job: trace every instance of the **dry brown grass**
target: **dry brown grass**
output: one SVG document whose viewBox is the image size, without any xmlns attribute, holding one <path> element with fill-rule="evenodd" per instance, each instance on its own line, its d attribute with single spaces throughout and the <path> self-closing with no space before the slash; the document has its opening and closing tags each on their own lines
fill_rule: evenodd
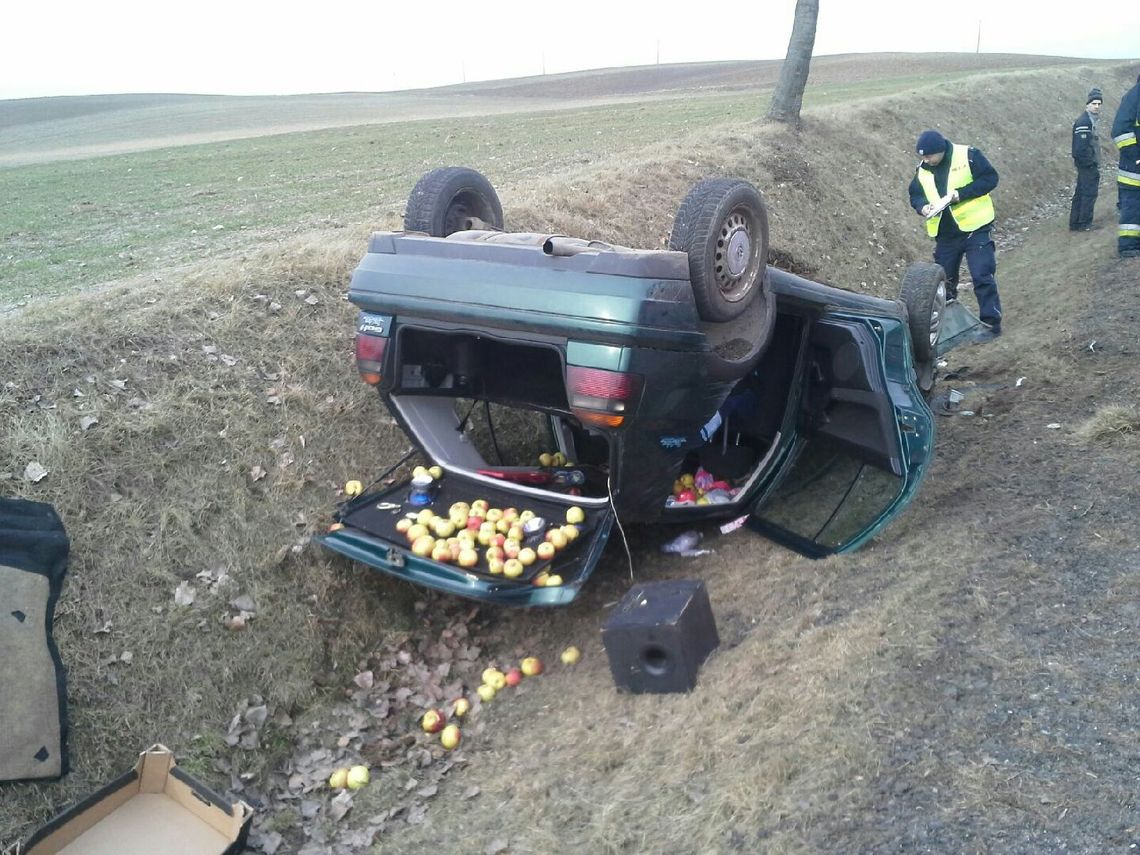
<svg viewBox="0 0 1140 855">
<path fill-rule="evenodd" d="M 1098 411 L 1087 421 L 1077 427 L 1076 435 L 1085 441 L 1099 443 L 1132 439 L 1140 429 L 1140 411 L 1134 406 L 1110 405 Z"/>
<path fill-rule="evenodd" d="M 166 283 L 127 282 L 2 319 L 0 465 L 5 491 L 56 504 L 73 538 L 73 561 L 56 631 L 70 675 L 75 772 L 59 786 L 10 788 L 0 840 L 23 830 L 124 767 L 141 746 L 163 740 L 207 777 L 229 753 L 220 740 L 240 701 L 258 694 L 276 711 L 320 719 L 357 665 L 387 633 L 420 627 L 409 605 L 413 593 L 304 544 L 325 519 L 345 478 L 376 474 L 409 443 L 355 377 L 351 359 L 352 308 L 341 299 L 366 235 L 341 231 L 311 235 L 210 264 Z M 970 481 L 969 461 L 939 460 L 938 476 L 883 540 L 848 558 L 812 563 L 744 533 L 718 541 L 716 553 L 694 563 L 657 554 L 655 532 L 634 536 L 634 565 L 640 579 L 699 575 L 708 582 L 724 644 L 703 669 L 699 691 L 678 697 L 616 695 L 596 633 L 602 612 L 628 585 L 623 553 L 613 549 L 580 604 L 556 613 L 510 612 L 498 621 L 505 645 L 538 636 L 549 659 L 566 641 L 579 642 L 587 654 L 580 666 L 525 685 L 515 701 L 486 710 L 484 733 L 465 748 L 466 767 L 435 801 L 424 825 L 393 828 L 382 851 L 482 850 L 494 839 L 508 839 L 511 852 L 814 851 L 813 827 L 856 828 L 869 808 L 866 787 L 915 724 L 891 687 L 927 682 L 942 624 L 969 578 L 989 571 L 984 558 L 960 551 L 959 533 L 930 530 L 937 502 Z M 506 182 L 501 189 L 511 227 L 564 232 L 636 246 L 660 246 L 679 200 L 695 179 L 722 172 L 747 178 L 765 190 L 772 212 L 774 249 L 796 268 L 837 284 L 893 296 L 905 264 L 930 252 L 905 199 L 915 133 L 929 125 L 984 149 L 1000 170 L 999 218 L 1023 217 L 1070 176 L 1063 139 L 1087 77 L 1082 68 L 1011 73 L 808 113 L 801 132 L 744 121 L 647 146 L 636 162 L 602 161 L 563 175 Z M 989 767 L 965 757 L 950 762 L 963 782 L 957 808 L 984 804 L 1002 784 Z M 1002 282 L 1008 305 L 1061 324 L 1065 309 L 1035 309 L 1031 264 Z M 240 758 L 256 777 L 289 751 L 290 730 L 265 733 L 263 750 Z M 259 608 L 249 631 L 232 634 L 219 623 L 237 594 L 252 594 Z M 968 606 L 980 615 L 999 614 L 1003 596 L 974 587 Z M 29 459 L 43 463 L 50 475 L 34 487 L 18 480 Z M 172 592 L 184 580 L 199 588 L 194 607 L 175 607 Z M 210 594 L 195 574 L 228 572 L 233 585 Z M 948 502 L 959 530 L 978 524 L 969 510 Z M 1123 91 L 1126 73 L 1098 76 L 1106 92 Z M 914 765 L 933 774 L 943 768 L 933 755 L 915 755 Z M 1016 646 L 1015 677 L 1033 667 L 1030 653 Z M 474 782 L 483 790 L 476 803 L 460 802 L 458 793 Z M 82 431 L 84 415 L 100 421 Z"/>
</svg>

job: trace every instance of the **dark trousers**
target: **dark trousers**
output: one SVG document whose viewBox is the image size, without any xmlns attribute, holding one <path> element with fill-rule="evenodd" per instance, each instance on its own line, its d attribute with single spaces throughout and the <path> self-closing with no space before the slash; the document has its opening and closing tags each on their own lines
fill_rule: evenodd
<svg viewBox="0 0 1140 855">
<path fill-rule="evenodd" d="M 1140 251 L 1140 187 L 1131 186 L 1120 183 L 1118 189 L 1119 224 L 1118 229 L 1118 252 L 1128 252 Z"/>
<path fill-rule="evenodd" d="M 1078 166 L 1075 190 L 1072 200 L 1069 227 L 1074 230 L 1090 226 L 1092 222 L 1095 203 L 1098 195 L 1099 185 L 1099 169 L 1097 165 L 1090 166 Z"/>
<path fill-rule="evenodd" d="M 980 319 L 991 326 L 1000 329 L 1002 316 L 1001 304 L 997 289 L 995 248 L 991 235 L 991 229 L 989 225 L 970 233 L 961 233 L 955 236 L 936 238 L 933 260 L 944 268 L 948 280 L 947 297 L 956 296 L 961 263 L 964 255 L 972 279 L 975 296 L 978 302 Z"/>
</svg>

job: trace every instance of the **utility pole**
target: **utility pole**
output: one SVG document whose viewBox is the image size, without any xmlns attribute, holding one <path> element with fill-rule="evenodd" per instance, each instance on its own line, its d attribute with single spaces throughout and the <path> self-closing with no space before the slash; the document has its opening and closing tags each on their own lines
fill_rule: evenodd
<svg viewBox="0 0 1140 855">
<path fill-rule="evenodd" d="M 660 39 L 657 39 L 656 44 L 656 64 L 660 66 Z"/>
<path fill-rule="evenodd" d="M 978 21 L 977 39 L 976 48 L 976 54 L 980 54 L 981 27 L 982 22 L 980 18 Z"/>
<path fill-rule="evenodd" d="M 545 54 L 546 53 L 542 52 L 541 57 L 541 70 L 542 76 L 546 76 L 545 59 Z"/>
</svg>

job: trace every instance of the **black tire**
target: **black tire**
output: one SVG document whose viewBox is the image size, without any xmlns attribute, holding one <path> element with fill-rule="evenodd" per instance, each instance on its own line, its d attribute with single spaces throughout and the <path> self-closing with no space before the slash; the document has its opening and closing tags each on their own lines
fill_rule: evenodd
<svg viewBox="0 0 1140 855">
<path fill-rule="evenodd" d="M 669 242 L 670 249 L 688 254 L 690 279 L 699 316 L 706 321 L 723 322 L 739 317 L 761 293 L 767 266 L 769 228 L 766 208 L 758 190 L 746 181 L 731 179 L 707 179 L 695 184 L 681 204 L 674 221 Z"/>
<path fill-rule="evenodd" d="M 946 274 L 941 265 L 932 263 L 914 263 L 907 268 L 902 281 L 900 297 L 906 307 L 915 360 L 920 363 L 932 362 L 936 354 L 936 347 L 947 300 Z"/>
<path fill-rule="evenodd" d="M 409 197 L 404 218 L 405 231 L 424 232 L 434 237 L 445 237 L 455 232 L 470 229 L 492 229 L 502 231 L 504 224 L 501 203 L 493 187 L 487 178 L 475 170 L 464 167 L 442 167 L 424 174 L 415 185 Z"/>
</svg>

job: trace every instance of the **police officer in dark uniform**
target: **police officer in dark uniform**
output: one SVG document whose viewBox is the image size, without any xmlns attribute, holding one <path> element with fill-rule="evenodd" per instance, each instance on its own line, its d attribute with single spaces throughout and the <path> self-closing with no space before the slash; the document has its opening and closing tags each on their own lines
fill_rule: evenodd
<svg viewBox="0 0 1140 855">
<path fill-rule="evenodd" d="M 1100 88 L 1093 88 L 1088 94 L 1086 101 L 1086 110 L 1073 122 L 1071 152 L 1077 171 L 1076 183 L 1071 206 L 1069 227 L 1071 231 L 1087 231 L 1092 229 L 1093 212 L 1099 189 L 1099 143 L 1097 131 L 1097 123 L 1103 99 Z"/>
<path fill-rule="evenodd" d="M 1115 116 L 1112 129 L 1113 140 L 1119 151 L 1119 159 L 1117 179 L 1119 219 L 1118 234 L 1118 252 L 1121 258 L 1140 258 L 1140 140 L 1140 75 L 1137 82 L 1124 96 Z"/>
<path fill-rule="evenodd" d="M 921 159 L 909 187 L 910 202 L 915 212 L 924 217 L 928 235 L 935 240 L 934 259 L 946 271 L 947 299 L 956 299 L 960 267 L 964 256 L 973 282 L 974 293 L 979 306 L 979 317 L 986 327 L 974 336 L 979 343 L 1002 335 L 1002 310 L 996 279 L 996 256 L 991 231 L 995 216 L 991 193 L 998 184 L 998 173 L 980 150 L 974 147 L 951 142 L 933 129 L 922 132 L 915 147 Z"/>
</svg>

